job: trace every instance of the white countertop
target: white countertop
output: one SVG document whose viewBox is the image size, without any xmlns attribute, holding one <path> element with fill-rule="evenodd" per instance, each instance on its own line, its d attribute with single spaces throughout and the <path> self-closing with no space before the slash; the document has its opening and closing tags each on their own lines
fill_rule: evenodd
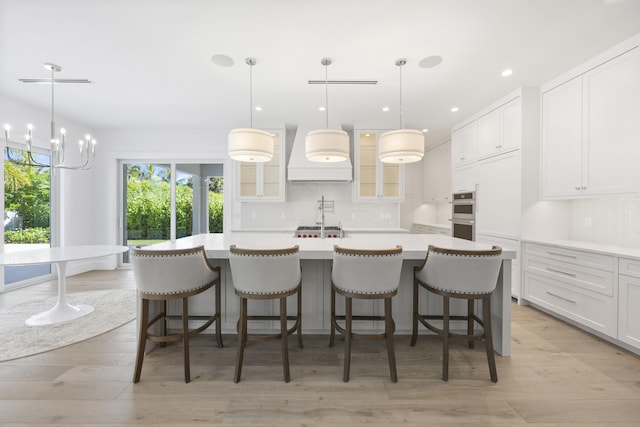
<svg viewBox="0 0 640 427">
<path fill-rule="evenodd" d="M 416 225 L 420 225 L 430 227 L 449 230 L 451 229 L 451 224 L 450 222 L 444 223 L 437 223 L 419 222 L 415 222 Z"/>
<path fill-rule="evenodd" d="M 640 259 L 640 247 L 627 247 L 598 243 L 574 240 L 559 240 L 552 239 L 546 240 L 523 240 L 523 243 L 534 243 L 552 245 L 565 248 L 579 250 L 587 250 L 592 252 L 610 255 Z"/>
<path fill-rule="evenodd" d="M 421 260 L 425 258 L 429 244 L 452 249 L 475 250 L 489 249 L 490 245 L 450 237 L 445 235 L 423 234 L 393 233 L 353 233 L 342 239 L 332 238 L 321 239 L 317 238 L 294 238 L 291 232 L 270 233 L 260 232 L 236 232 L 223 234 L 201 234 L 178 239 L 174 242 L 165 242 L 148 246 L 149 249 L 183 249 L 203 245 L 209 258 L 227 259 L 229 252 L 229 246 L 233 244 L 239 247 L 268 249 L 290 247 L 296 245 L 300 246 L 300 259 L 332 259 L 334 245 L 350 248 L 383 249 L 401 245 L 403 249 L 403 259 L 408 260 Z M 517 256 L 515 251 L 504 249 L 502 258 L 513 259 Z"/>
</svg>

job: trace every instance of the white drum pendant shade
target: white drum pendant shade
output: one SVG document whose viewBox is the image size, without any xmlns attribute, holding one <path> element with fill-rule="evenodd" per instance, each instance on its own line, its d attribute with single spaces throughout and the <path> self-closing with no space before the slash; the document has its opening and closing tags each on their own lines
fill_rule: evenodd
<svg viewBox="0 0 640 427">
<path fill-rule="evenodd" d="M 316 162 L 341 162 L 349 159 L 349 137 L 347 133 L 341 130 L 324 129 L 322 130 L 315 130 L 308 133 L 305 139 L 305 153 L 308 160 Z"/>
<path fill-rule="evenodd" d="M 424 137 L 423 133 L 417 130 L 405 129 L 400 129 L 387 132 L 381 135 L 379 139 L 378 155 L 381 162 L 386 163 L 408 163 L 420 161 L 423 157 L 424 153 Z"/>
<path fill-rule="evenodd" d="M 233 160 L 248 162 L 266 162 L 272 159 L 274 151 L 274 135 L 269 132 L 258 129 L 250 128 L 240 128 L 230 131 L 228 138 L 228 153 Z"/>
</svg>

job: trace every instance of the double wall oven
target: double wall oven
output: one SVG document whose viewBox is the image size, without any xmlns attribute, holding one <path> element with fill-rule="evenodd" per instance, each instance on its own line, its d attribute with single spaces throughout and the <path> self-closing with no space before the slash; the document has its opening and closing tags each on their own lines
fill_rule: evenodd
<svg viewBox="0 0 640 427">
<path fill-rule="evenodd" d="M 454 193 L 452 199 L 452 236 L 455 237 L 468 240 L 475 240 L 475 226 L 476 202 L 475 191 Z"/>
</svg>

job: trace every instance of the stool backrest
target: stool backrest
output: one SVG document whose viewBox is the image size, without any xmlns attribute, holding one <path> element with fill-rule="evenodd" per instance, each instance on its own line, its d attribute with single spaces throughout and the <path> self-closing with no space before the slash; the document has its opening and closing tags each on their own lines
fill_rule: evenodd
<svg viewBox="0 0 640 427">
<path fill-rule="evenodd" d="M 402 246 L 389 249 L 380 249 L 374 250 L 342 248 L 344 247 L 334 246 L 333 263 L 331 275 L 333 284 L 341 290 L 355 293 L 372 294 L 382 294 L 392 292 L 398 289 L 402 265 Z"/>
<path fill-rule="evenodd" d="M 257 249 L 239 248 L 232 244 L 230 248 L 229 259 L 234 289 L 246 293 L 263 294 L 281 293 L 295 289 L 301 283 L 301 272 L 299 256 L 299 249 L 297 245 L 289 248 L 275 249 Z"/>
<path fill-rule="evenodd" d="M 484 294 L 491 293 L 495 289 L 502 262 L 502 248 L 495 246 L 488 250 L 452 250 L 429 245 L 427 256 L 422 268 L 416 272 L 416 277 L 431 287 L 445 291 L 472 294 Z"/>
<path fill-rule="evenodd" d="M 137 288 L 141 292 L 160 295 L 177 294 L 192 291 L 206 286 L 218 279 L 219 275 L 209 263 L 203 246 L 177 250 L 158 250 L 130 249 L 130 257 Z"/>
</svg>

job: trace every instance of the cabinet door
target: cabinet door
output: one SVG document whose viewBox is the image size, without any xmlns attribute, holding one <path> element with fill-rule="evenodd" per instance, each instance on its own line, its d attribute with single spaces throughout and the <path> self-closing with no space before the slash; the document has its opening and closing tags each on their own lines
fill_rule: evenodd
<svg viewBox="0 0 640 427">
<path fill-rule="evenodd" d="M 636 278 L 619 274 L 619 293 L 618 318 L 619 322 L 618 339 L 635 347 L 640 349 L 640 310 L 637 309 L 640 305 L 640 278 Z"/>
<path fill-rule="evenodd" d="M 434 149 L 434 194 L 436 202 L 449 202 L 451 198 L 451 142 L 447 142 L 439 146 Z"/>
<path fill-rule="evenodd" d="M 355 196 L 356 200 L 378 200 L 385 199 L 391 201 L 402 201 L 404 197 L 403 172 L 403 165 L 399 164 L 395 164 L 383 163 L 378 160 L 377 153 L 377 143 L 380 135 L 386 131 L 379 130 L 356 130 L 356 155 L 355 159 L 356 171 L 356 184 L 355 188 L 356 192 Z"/>
<path fill-rule="evenodd" d="M 500 149 L 507 150 L 520 147 L 522 138 L 522 99 L 519 97 L 511 101 L 502 107 L 503 119 L 502 143 Z"/>
<path fill-rule="evenodd" d="M 521 200 L 520 151 L 512 151 L 480 161 L 477 167 L 477 178 L 478 186 L 476 196 L 476 234 L 487 234 L 518 239 L 520 235 Z"/>
<path fill-rule="evenodd" d="M 478 154 L 480 157 L 494 153 L 502 148 L 503 132 L 503 116 L 501 108 L 497 108 L 478 119 Z"/>
<path fill-rule="evenodd" d="M 452 163 L 453 167 L 475 160 L 477 153 L 477 130 L 478 128 L 477 123 L 475 121 L 459 129 L 452 134 Z"/>
<path fill-rule="evenodd" d="M 452 193 L 466 191 L 476 191 L 476 164 L 469 164 L 471 165 L 461 166 L 453 169 L 451 179 Z"/>
<path fill-rule="evenodd" d="M 274 154 L 271 161 L 263 163 L 238 162 L 238 191 L 237 195 L 238 199 L 248 201 L 283 201 L 285 192 L 284 177 L 284 150 L 282 149 L 284 134 L 284 130 L 267 130 L 274 134 Z"/>
<path fill-rule="evenodd" d="M 542 197 L 558 197 L 575 196 L 581 194 L 582 178 L 582 77 L 579 76 L 542 94 Z"/>
<path fill-rule="evenodd" d="M 435 195 L 436 187 L 436 156 L 435 149 L 426 151 L 423 158 L 423 177 L 424 181 L 423 190 L 423 203 L 436 203 L 436 193 Z"/>
<path fill-rule="evenodd" d="M 603 64 L 584 74 L 584 85 L 586 101 L 585 116 L 583 167 L 585 180 L 583 183 L 585 194 L 599 195 L 604 194 L 631 193 L 640 191 L 640 169 L 637 165 L 640 161 L 640 48 L 636 48 Z"/>
</svg>

